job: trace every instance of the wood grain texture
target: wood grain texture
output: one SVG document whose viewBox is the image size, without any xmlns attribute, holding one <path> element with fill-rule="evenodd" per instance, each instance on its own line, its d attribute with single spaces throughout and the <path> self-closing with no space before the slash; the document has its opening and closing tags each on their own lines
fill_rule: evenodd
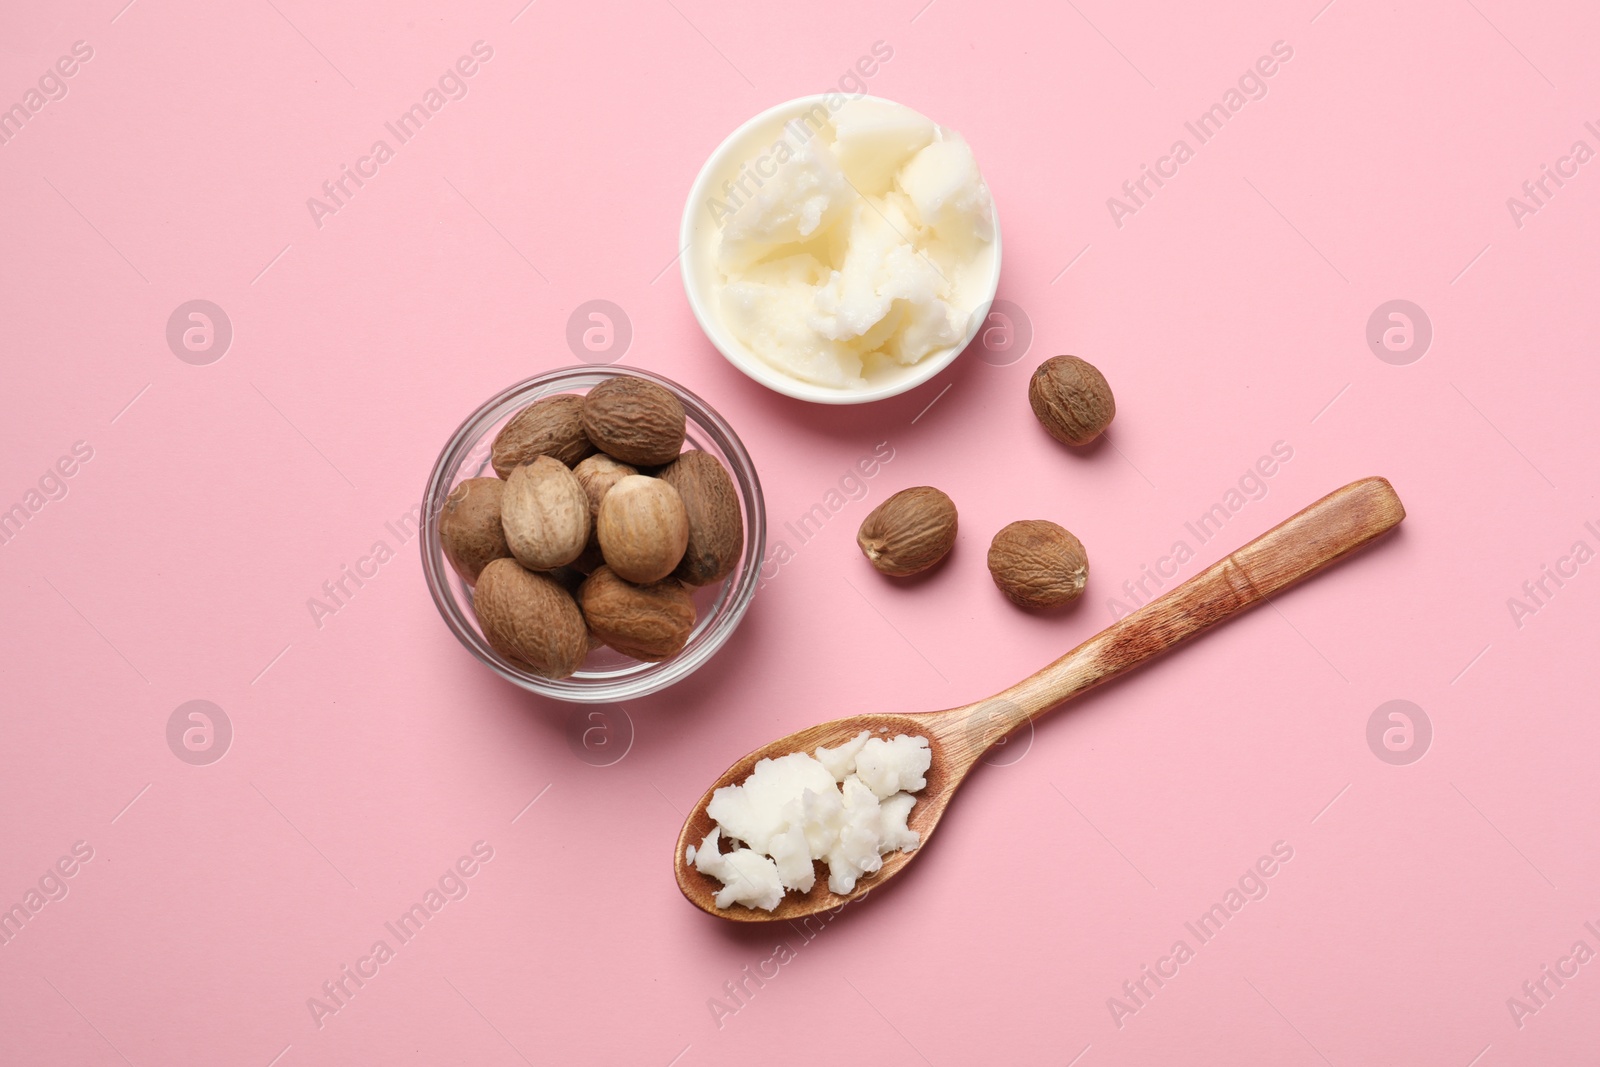
<svg viewBox="0 0 1600 1067">
<path fill-rule="evenodd" d="M 842 743 L 864 729 L 890 736 L 902 733 L 928 736 L 933 762 L 907 824 L 919 833 L 924 847 L 963 780 L 991 746 L 1024 722 L 1038 719 L 1080 693 L 1121 674 L 1315 574 L 1398 526 L 1406 512 L 1388 480 L 1375 476 L 1346 485 L 1299 512 L 1199 574 L 1087 640 L 1048 666 L 991 698 L 955 708 L 923 714 L 869 713 L 847 717 L 804 729 L 753 751 L 727 769 L 697 802 L 678 837 L 674 862 L 678 884 L 686 899 L 708 913 L 736 923 L 792 920 L 838 907 L 879 887 L 896 875 L 921 851 L 886 855 L 880 872 L 862 878 L 848 897 L 827 890 L 825 867 L 819 861 L 817 885 L 807 895 L 790 891 L 773 913 L 739 906 L 719 910 L 712 900 L 720 885 L 685 862 L 686 847 L 699 844 L 714 825 L 705 812 L 714 790 L 746 779 L 758 760 Z"/>
</svg>

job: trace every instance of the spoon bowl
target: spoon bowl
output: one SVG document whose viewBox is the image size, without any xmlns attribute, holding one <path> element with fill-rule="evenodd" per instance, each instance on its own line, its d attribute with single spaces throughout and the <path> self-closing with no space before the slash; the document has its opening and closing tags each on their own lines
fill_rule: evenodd
<svg viewBox="0 0 1600 1067">
<path fill-rule="evenodd" d="M 1192 578 L 1105 629 L 1043 669 L 987 700 L 932 713 L 863 713 L 808 727 L 753 751 L 729 767 L 697 801 L 678 836 L 674 865 L 679 888 L 690 902 L 713 916 L 735 922 L 791 921 L 836 908 L 878 888 L 897 875 L 921 852 L 966 776 L 987 751 L 1017 727 L 1037 719 L 1082 692 L 1123 673 L 1314 574 L 1394 528 L 1405 516 L 1403 505 L 1386 479 L 1376 477 L 1356 481 L 1326 496 Z M 831 893 L 817 860 L 818 879 L 808 894 L 789 890 L 775 910 L 716 906 L 717 880 L 702 874 L 686 859 L 689 846 L 699 846 L 715 825 L 706 811 L 716 789 L 745 781 L 759 760 L 840 745 L 866 729 L 878 736 L 910 735 L 927 737 L 932 761 L 907 822 L 921 836 L 917 850 L 885 854 L 879 871 L 861 877 L 851 894 Z"/>
<path fill-rule="evenodd" d="M 746 780 L 759 760 L 840 745 L 866 730 L 878 736 L 914 735 L 927 736 L 932 758 L 924 789 L 919 792 L 906 824 L 920 835 L 919 849 L 925 845 L 973 761 L 980 757 L 988 745 L 976 747 L 961 735 L 967 707 L 932 713 L 911 714 L 873 713 L 855 715 L 808 727 L 747 754 L 721 775 L 692 808 L 677 841 L 678 886 L 691 903 L 713 915 L 736 922 L 762 922 L 798 919 L 840 906 L 893 878 L 918 852 L 886 853 L 878 873 L 863 876 L 855 892 L 842 896 L 829 891 L 825 866 L 815 860 L 819 876 L 810 892 L 788 891 L 774 912 L 738 906 L 722 910 L 713 903 L 719 884 L 684 861 L 689 846 L 698 847 L 716 825 L 706 812 L 715 789 Z"/>
</svg>

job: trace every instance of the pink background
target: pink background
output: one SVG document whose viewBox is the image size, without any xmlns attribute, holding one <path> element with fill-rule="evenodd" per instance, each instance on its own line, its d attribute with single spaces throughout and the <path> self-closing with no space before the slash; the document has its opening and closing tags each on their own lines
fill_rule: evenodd
<svg viewBox="0 0 1600 1067">
<path fill-rule="evenodd" d="M 370 4 L 6 1 L 0 14 L 0 106 L 17 102 L 80 39 L 94 54 L 0 151 L 0 286 L 5 336 L 0 509 L 20 503 L 76 441 L 94 453 L 0 550 L 5 718 L 0 904 L 18 903 L 79 840 L 94 854 L 0 951 L 0 1059 L 9 1064 L 722 1063 L 843 1057 L 882 1064 L 1568 1064 L 1600 1040 L 1600 963 L 1588 962 L 1519 1026 L 1506 1002 L 1600 926 L 1594 690 L 1600 566 L 1590 562 L 1518 625 L 1507 602 L 1580 539 L 1599 549 L 1592 344 L 1600 163 L 1591 162 L 1518 227 L 1505 201 L 1600 121 L 1594 14 L 1584 5 L 1473 0 L 1195 5 L 816 4 L 770 11 L 731 2 Z M 416 547 L 384 526 L 413 507 L 437 450 L 468 410 L 509 383 L 577 360 L 564 340 L 569 313 L 592 298 L 624 307 L 635 336 L 623 362 L 668 374 L 705 396 L 738 427 L 761 469 L 775 539 L 880 441 L 895 458 L 764 586 L 731 644 L 685 685 L 588 720 L 499 682 L 450 638 L 424 591 Z M 1280 440 L 1294 453 L 1183 575 L 1356 476 L 1388 475 L 1411 513 L 1398 537 L 1041 725 L 1022 757 L 978 773 L 907 876 L 816 933 L 721 926 L 678 897 L 669 859 L 683 810 L 735 755 L 794 728 L 860 708 L 933 709 L 980 698 L 1033 670 L 1111 621 L 1109 600 Z M 962 131 L 974 145 L 1005 223 L 1004 297 L 1031 321 L 1031 349 L 973 350 L 915 393 L 869 407 L 826 410 L 767 393 L 724 363 L 694 326 L 673 261 L 684 191 L 716 142 L 758 109 L 835 84 L 879 40 L 894 52 L 865 84 Z M 1021 516 L 1058 519 L 1089 546 L 1094 576 L 1075 611 L 1031 618 L 1001 599 L 983 566 L 989 536 Z M 892 490 L 939 484 L 962 510 L 959 547 L 936 576 L 900 589 L 872 574 L 852 543 L 858 521 Z M 1070 455 L 1028 416 L 1030 368 L 1059 351 L 1091 358 L 1117 390 L 1111 446 Z M 467 87 L 319 229 L 305 205 L 479 39 L 494 49 Z M 1119 229 L 1105 201 L 1156 159 L 1277 40 L 1294 50 L 1254 100 Z M 180 362 L 164 337 L 173 309 L 198 297 L 224 308 L 235 338 L 216 363 Z M 1381 362 L 1364 336 L 1369 315 L 1393 298 L 1421 305 L 1435 336 L 1418 362 Z M 195 767 L 168 748 L 168 718 L 196 698 L 222 707 L 235 733 L 223 760 Z M 1424 758 L 1392 766 L 1367 745 L 1367 720 L 1390 699 L 1414 701 L 1433 726 Z M 1280 840 L 1294 855 L 1208 945 L 1184 929 Z M 494 855 L 409 944 L 384 930 L 480 840 Z M 318 629 L 306 601 L 382 538 L 399 554 Z M 319 1028 L 306 1002 L 383 937 L 395 955 Z M 1107 1001 L 1183 937 L 1195 956 L 1119 1026 Z M 723 986 L 765 966 L 782 940 L 794 956 L 738 1003 Z"/>
</svg>

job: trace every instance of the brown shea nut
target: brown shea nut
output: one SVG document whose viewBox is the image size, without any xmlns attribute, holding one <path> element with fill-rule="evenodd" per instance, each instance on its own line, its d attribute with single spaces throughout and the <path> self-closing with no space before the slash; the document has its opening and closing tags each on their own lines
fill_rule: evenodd
<svg viewBox="0 0 1600 1067">
<path fill-rule="evenodd" d="M 917 486 L 897 492 L 884 501 L 865 518 L 858 531 L 857 542 L 865 556 L 880 573 L 897 577 L 917 574 L 938 564 L 953 548 L 957 536 L 958 516 L 954 504 L 944 492 L 929 486 Z"/>
<path fill-rule="evenodd" d="M 721 580 L 731 572 L 741 555 L 744 532 L 739 495 L 727 470 L 716 457 L 697 449 L 683 453 L 659 473 L 659 479 L 676 489 L 687 514 L 688 534 L 685 551 L 673 575 L 691 586 L 702 586 Z"/>
<path fill-rule="evenodd" d="M 496 436 L 491 449 L 491 463 L 498 477 L 506 478 L 515 467 L 529 463 L 539 455 L 549 455 L 569 468 L 596 450 L 584 432 L 582 421 L 583 397 L 571 394 L 559 394 L 538 400 L 513 416 Z"/>
<path fill-rule="evenodd" d="M 1048 608 L 1069 602 L 1080 596 L 1088 577 L 1088 562 L 1084 548 L 1078 538 L 1058 524 L 1045 520 L 1024 520 L 1011 523 L 996 534 L 989 549 L 987 560 L 992 577 L 1002 592 L 1015 603 L 1026 608 Z"/>
<path fill-rule="evenodd" d="M 603 453 L 597 453 L 582 460 L 573 468 L 573 472 L 583 487 L 589 501 L 591 518 L 597 518 L 600 501 L 613 485 L 625 477 L 638 474 L 638 470 L 632 466 L 622 463 Z"/>
<path fill-rule="evenodd" d="M 1048 359 L 1037 367 L 1029 384 L 1029 402 L 1036 416 L 1055 440 L 1077 447 L 1088 444 L 1101 434 L 1112 421 L 1116 410 L 1113 396 L 1105 377 L 1093 365 L 1074 356 L 1062 355 Z"/>
<path fill-rule="evenodd" d="M 655 582 L 671 574 L 684 555 L 688 538 L 688 519 L 682 499 L 672 485 L 657 478 L 633 474 L 619 480 L 602 498 L 596 527 L 600 547 L 605 563 L 619 577 L 633 583 Z"/>
<path fill-rule="evenodd" d="M 511 555 L 501 524 L 501 503 L 505 483 L 497 478 L 480 477 L 465 480 L 451 490 L 440 513 L 439 528 L 441 543 L 445 556 L 464 580 L 471 586 L 489 561 Z"/>
<path fill-rule="evenodd" d="M 530 463 L 513 469 L 506 480 L 501 503 L 501 523 L 510 552 L 522 565 L 535 570 L 548 570 L 573 562 L 582 552 L 588 540 L 591 527 L 587 495 L 573 472 L 551 456 L 538 456 Z"/>
<path fill-rule="evenodd" d="M 582 426 L 588 438 L 600 450 L 620 461 L 637 466 L 657 466 L 673 461 L 682 448 L 686 430 L 686 415 L 678 398 L 662 386 L 638 377 L 622 376 L 605 380 L 593 387 L 583 399 Z"/>
<path fill-rule="evenodd" d="M 690 591 L 674 577 L 643 585 L 626 582 L 607 566 L 602 566 L 586 579 L 578 593 L 578 601 L 587 624 L 594 637 L 622 653 L 638 659 L 652 662 L 667 659 L 682 650 L 694 626 L 695 610 Z"/>
<path fill-rule="evenodd" d="M 584 459 L 573 468 L 573 472 L 583 486 L 589 501 L 591 528 L 588 540 L 582 553 L 570 566 L 585 575 L 591 573 L 604 562 L 597 538 L 599 502 L 612 486 L 622 478 L 639 473 L 636 468 L 619 462 L 604 453 L 597 453 Z"/>
<path fill-rule="evenodd" d="M 579 668 L 589 649 L 589 634 L 574 597 L 549 576 L 528 571 L 511 558 L 499 558 L 486 565 L 479 576 L 473 598 L 473 606 L 485 639 L 497 652 L 546 678 L 567 678 Z"/>
</svg>

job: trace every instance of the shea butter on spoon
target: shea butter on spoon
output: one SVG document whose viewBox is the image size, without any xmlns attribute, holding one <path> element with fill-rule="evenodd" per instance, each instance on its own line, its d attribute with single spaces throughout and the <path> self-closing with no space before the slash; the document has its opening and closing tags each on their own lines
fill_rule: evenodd
<svg viewBox="0 0 1600 1067">
<path fill-rule="evenodd" d="M 739 367 L 775 389 L 816 401 L 855 402 L 904 391 L 944 367 L 975 334 L 991 304 L 998 278 L 999 242 L 992 200 L 969 144 L 959 134 L 898 103 L 871 97 L 849 98 L 833 94 L 784 104 L 737 131 L 705 167 L 686 209 L 684 275 L 692 306 L 711 339 Z"/>
<path fill-rule="evenodd" d="M 759 760 L 745 781 L 716 789 L 706 810 L 716 825 L 699 844 L 686 847 L 685 860 L 724 885 L 714 898 L 719 909 L 738 904 L 771 912 L 783 901 L 787 889 L 808 893 L 816 882 L 814 860 L 828 864 L 828 890 L 841 896 L 853 892 L 860 877 L 880 870 L 883 854 L 917 849 L 921 836 L 906 824 L 932 759 L 927 737 L 900 735 L 884 739 L 864 730 L 840 745 Z M 730 853 L 722 853 L 719 843 L 725 839 L 736 844 Z"/>
</svg>

